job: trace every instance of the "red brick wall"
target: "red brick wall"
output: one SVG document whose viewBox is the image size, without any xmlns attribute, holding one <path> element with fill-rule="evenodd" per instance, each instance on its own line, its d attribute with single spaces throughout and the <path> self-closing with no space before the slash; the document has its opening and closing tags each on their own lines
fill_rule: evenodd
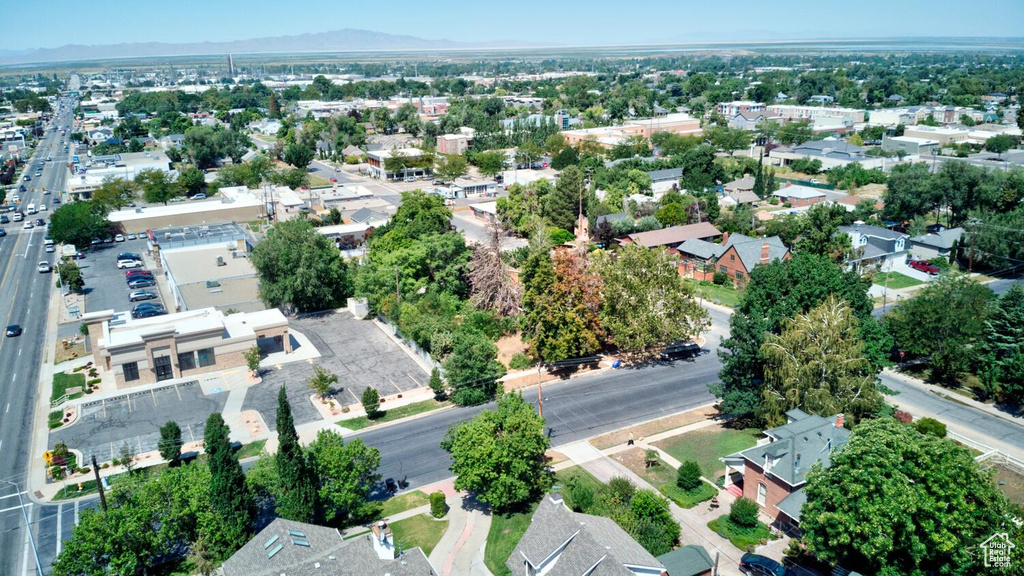
<svg viewBox="0 0 1024 576">
<path fill-rule="evenodd" d="M 767 490 L 765 505 L 761 507 L 762 511 L 775 520 L 782 512 L 776 508 L 777 504 L 787 497 L 790 493 L 789 487 L 772 476 L 766 478 L 761 467 L 746 460 L 745 465 L 745 470 L 743 484 L 743 497 L 757 503 L 758 483 L 765 483 Z"/>
<path fill-rule="evenodd" d="M 745 268 L 734 247 L 730 247 L 716 262 L 715 267 L 715 272 L 724 272 L 732 279 L 734 283 L 741 284 L 747 281 L 748 277 L 748 272 Z M 737 278 L 737 272 L 741 273 L 741 277 Z"/>
<path fill-rule="evenodd" d="M 784 201 L 788 201 L 792 207 L 800 207 L 809 206 L 824 200 L 824 197 L 820 197 L 809 198 L 811 199 L 795 198 L 785 198 Z"/>
</svg>

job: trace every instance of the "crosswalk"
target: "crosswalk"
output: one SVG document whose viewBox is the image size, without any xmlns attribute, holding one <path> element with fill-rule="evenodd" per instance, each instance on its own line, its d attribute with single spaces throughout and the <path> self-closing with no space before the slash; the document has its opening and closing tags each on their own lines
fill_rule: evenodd
<svg viewBox="0 0 1024 576">
<path fill-rule="evenodd" d="M 29 500 L 26 493 L 21 493 L 24 504 L 24 513 L 17 499 L 18 494 L 6 494 L 0 497 L 0 521 L 21 533 L 20 540 L 24 542 L 20 561 L 21 570 L 16 574 L 32 575 L 49 574 L 51 564 L 73 534 L 73 529 L 78 523 L 82 511 L 98 506 L 97 498 L 44 505 L 39 505 Z M 27 514 L 32 529 L 31 536 L 24 529 L 24 518 Z M 6 559 L 0 571 L 11 569 L 11 559 Z M 37 568 L 35 559 L 37 553 L 42 571 Z"/>
</svg>

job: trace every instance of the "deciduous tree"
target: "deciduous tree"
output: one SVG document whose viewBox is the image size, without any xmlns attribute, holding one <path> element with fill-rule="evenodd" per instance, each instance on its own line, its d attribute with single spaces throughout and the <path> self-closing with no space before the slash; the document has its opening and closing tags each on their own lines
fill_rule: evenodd
<svg viewBox="0 0 1024 576">
<path fill-rule="evenodd" d="M 504 235 L 502 227 L 497 222 L 488 227 L 488 243 L 474 246 L 469 275 L 470 285 L 470 300 L 479 308 L 493 311 L 503 317 L 517 316 L 521 309 L 521 285 L 512 277 L 512 268 L 502 259 L 501 240 Z"/>
<path fill-rule="evenodd" d="M 586 356 L 600 349 L 604 334 L 599 315 L 601 307 L 601 277 L 589 271 L 584 257 L 573 251 L 558 251 L 552 257 L 543 252 L 533 253 L 524 267 L 522 278 L 525 287 L 523 299 L 524 315 L 522 321 L 523 333 L 529 344 L 531 356 L 543 362 L 549 362 Z"/>
<path fill-rule="evenodd" d="M 380 463 L 380 455 L 377 449 L 365 445 L 360 438 L 346 444 L 340 434 L 330 430 L 321 430 L 308 448 L 310 462 L 319 481 L 319 498 L 324 510 L 324 521 L 344 525 L 370 518 L 377 509 L 371 502 L 371 495 L 375 487 L 380 481 L 380 475 L 376 473 Z"/>
<path fill-rule="evenodd" d="M 259 291 L 261 299 L 270 306 L 289 304 L 303 312 L 341 307 L 345 299 L 352 294 L 347 267 L 333 243 L 324 236 L 318 233 L 307 219 L 298 218 L 277 223 L 253 251 L 252 260 L 260 278 Z"/>
</svg>

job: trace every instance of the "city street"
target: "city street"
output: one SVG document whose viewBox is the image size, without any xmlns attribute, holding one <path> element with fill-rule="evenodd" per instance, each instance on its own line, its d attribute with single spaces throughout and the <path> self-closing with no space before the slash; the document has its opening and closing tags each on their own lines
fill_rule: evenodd
<svg viewBox="0 0 1024 576">
<path fill-rule="evenodd" d="M 5 465 L 0 484 L 0 573 L 15 575 L 33 571 L 35 567 L 23 518 L 16 494 L 24 491 L 32 441 L 33 418 L 36 408 L 40 364 L 46 343 L 45 334 L 49 297 L 55 278 L 53 274 L 41 274 L 35 269 L 40 261 L 55 262 L 54 254 L 45 254 L 43 246 L 45 227 L 37 227 L 20 234 L 12 234 L 0 239 L 0 320 L 3 326 L 20 324 L 24 333 L 17 337 L 0 339 L 0 365 L 4 368 L 0 376 L 0 461 Z M 29 181 L 19 180 L 18 185 L 24 184 L 29 190 L 20 194 L 22 198 L 20 205 L 52 203 L 53 194 L 43 195 L 42 188 L 55 193 L 64 187 L 67 171 L 62 162 L 45 163 L 42 175 Z M 48 156 L 65 159 L 58 129 L 50 129 L 38 146 L 29 166 L 33 168 Z M 59 126 L 70 128 L 70 114 L 59 119 Z M 38 520 L 40 508 L 32 505 L 30 518 Z M 22 225 L 13 222 L 5 227 L 13 229 Z M 21 495 L 29 505 L 30 493 Z M 52 213 L 46 212 L 37 216 L 47 217 Z"/>
</svg>

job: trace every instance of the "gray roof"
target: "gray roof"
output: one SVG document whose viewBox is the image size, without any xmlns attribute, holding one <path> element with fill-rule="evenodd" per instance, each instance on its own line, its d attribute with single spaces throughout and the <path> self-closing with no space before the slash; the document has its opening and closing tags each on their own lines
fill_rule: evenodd
<svg viewBox="0 0 1024 576">
<path fill-rule="evenodd" d="M 727 194 L 739 204 L 753 204 L 758 202 L 761 200 L 753 191 L 734 191 Z"/>
<path fill-rule="evenodd" d="M 963 228 L 944 229 L 936 233 L 930 233 L 918 236 L 912 237 L 911 242 L 915 244 L 927 246 L 940 249 L 950 249 L 955 242 L 959 241 L 964 231 Z"/>
<path fill-rule="evenodd" d="M 855 224 L 850 226 L 841 226 L 838 228 L 839 232 L 850 234 L 851 233 L 857 233 L 865 236 L 878 238 L 893 241 L 903 237 L 907 237 L 906 234 L 881 227 L 864 224 Z"/>
<path fill-rule="evenodd" d="M 371 209 L 366 207 L 363 207 L 353 212 L 349 218 L 354 223 L 365 223 L 374 220 L 389 220 L 389 215 Z"/>
<path fill-rule="evenodd" d="M 719 258 L 723 256 L 731 247 L 735 247 L 737 253 L 748 274 L 761 261 L 763 245 L 768 244 L 768 261 L 772 262 L 784 258 L 789 251 L 789 249 L 778 236 L 762 238 L 753 238 L 737 233 L 730 235 L 723 246 Z"/>
<path fill-rule="evenodd" d="M 756 182 L 756 178 L 752 176 L 746 176 L 727 183 L 723 185 L 724 190 L 727 192 L 735 190 L 739 190 L 752 191 Z"/>
<path fill-rule="evenodd" d="M 632 576 L 632 572 L 626 565 L 647 567 L 659 571 L 665 567 L 611 519 L 573 512 L 566 507 L 559 496 L 549 495 L 542 500 L 532 518 L 530 526 L 506 562 L 507 566 L 514 576 L 526 575 L 526 562 L 537 569 L 546 564 L 546 574 L 550 576 L 577 576 L 584 574 L 607 576 Z"/>
<path fill-rule="evenodd" d="M 423 576 L 436 573 L 419 547 L 404 551 L 401 560 L 379 558 L 370 539 L 363 537 L 343 541 L 336 529 L 277 518 L 222 564 L 224 576 L 277 576 L 284 574 L 291 576 L 357 576 L 390 574 L 394 576 Z"/>
<path fill-rule="evenodd" d="M 682 243 L 677 249 L 681 253 L 694 256 L 703 260 L 712 260 L 719 257 L 725 249 L 722 245 L 695 238 L 691 238 Z"/>
<path fill-rule="evenodd" d="M 797 522 L 800 522 L 801 516 L 802 508 L 806 502 L 806 494 L 802 488 L 793 492 L 777 504 L 776 507 L 788 516 Z"/>
<path fill-rule="evenodd" d="M 698 545 L 686 545 L 656 558 L 665 566 L 669 576 L 697 576 L 711 571 L 714 566 L 713 560 L 704 548 Z"/>
<path fill-rule="evenodd" d="M 830 464 L 831 452 L 839 449 L 847 443 L 851 432 L 845 428 L 835 426 L 836 417 L 825 418 L 815 415 L 805 415 L 794 419 L 795 414 L 789 416 L 790 423 L 764 431 L 773 441 L 735 454 L 764 469 L 768 456 L 772 461 L 769 473 L 792 487 L 800 487 L 806 480 L 806 474 L 813 464 L 820 462 L 826 469 Z"/>
<path fill-rule="evenodd" d="M 667 169 L 656 170 L 647 172 L 650 177 L 652 182 L 678 181 L 682 175 L 682 168 L 671 168 Z"/>
<path fill-rule="evenodd" d="M 824 157 L 840 160 L 853 161 L 859 161 L 869 158 L 863 154 L 863 148 L 844 141 L 834 140 L 820 140 L 818 141 L 810 141 L 793 147 L 788 150 L 780 150 L 809 156 Z"/>
</svg>

